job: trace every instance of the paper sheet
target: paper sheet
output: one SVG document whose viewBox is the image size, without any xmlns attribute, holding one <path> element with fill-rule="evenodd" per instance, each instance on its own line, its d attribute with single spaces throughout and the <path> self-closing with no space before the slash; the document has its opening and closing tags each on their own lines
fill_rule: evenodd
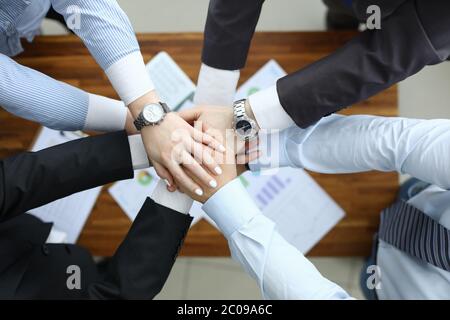
<svg viewBox="0 0 450 320">
<path fill-rule="evenodd" d="M 286 73 L 274 59 L 270 60 L 260 69 L 244 83 L 239 87 L 236 93 L 236 100 L 247 98 L 250 95 L 259 91 L 270 87 L 275 84 L 278 79 L 286 75 Z"/>
<path fill-rule="evenodd" d="M 302 169 L 284 168 L 271 175 L 259 175 L 254 173 L 248 172 L 240 177 L 241 181 L 265 216 L 275 222 L 279 232 L 283 237 L 300 251 L 305 254 L 337 223 L 345 216 L 345 213 L 325 191 Z"/>
<path fill-rule="evenodd" d="M 92 189 L 77 193 L 29 211 L 29 213 L 34 215 L 46 222 L 54 222 L 53 227 L 58 235 L 58 237 L 52 237 L 52 242 L 60 242 L 75 243 L 101 191 L 101 187 L 97 187 Z M 40 133 L 31 151 L 40 150 L 52 146 L 70 141 L 81 137 L 82 135 L 76 132 L 64 132 L 43 128 Z M 65 237 L 61 232 L 65 233 Z"/>
<path fill-rule="evenodd" d="M 194 95 L 195 85 L 166 52 L 160 52 L 147 63 L 147 69 L 158 93 L 162 101 L 166 102 L 173 110 L 177 110 L 182 103 Z"/>
</svg>

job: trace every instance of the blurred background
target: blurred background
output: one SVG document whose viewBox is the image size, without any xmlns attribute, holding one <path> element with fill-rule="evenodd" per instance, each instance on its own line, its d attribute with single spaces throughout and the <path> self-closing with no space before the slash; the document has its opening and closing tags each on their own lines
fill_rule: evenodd
<svg viewBox="0 0 450 320">
<path fill-rule="evenodd" d="M 177 261 L 163 292 L 157 297 L 163 299 L 260 299 L 261 295 L 255 282 L 242 271 L 240 267 L 229 258 L 185 258 L 181 257 Z M 117 0 L 128 15 L 137 33 L 192 32 L 203 32 L 209 0 Z M 444 63 L 437 66 L 427 67 L 418 74 L 404 81 L 399 84 L 399 110 L 400 116 L 416 118 L 450 118 L 450 63 Z M 257 31 L 318 31 L 325 30 L 325 7 L 320 0 L 266 0 Z M 363 262 L 363 257 L 348 257 L 344 258 L 322 257 L 311 259 L 324 276 L 337 283 L 357 298 L 362 298 L 359 286 L 359 275 Z M 42 34 L 66 34 L 65 30 L 59 25 L 51 21 L 45 21 Z"/>
</svg>

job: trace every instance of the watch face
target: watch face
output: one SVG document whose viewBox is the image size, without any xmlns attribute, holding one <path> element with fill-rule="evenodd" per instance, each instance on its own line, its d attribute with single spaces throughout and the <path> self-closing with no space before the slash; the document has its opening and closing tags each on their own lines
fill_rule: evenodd
<svg viewBox="0 0 450 320">
<path fill-rule="evenodd" d="M 145 120 L 151 123 L 156 123 L 160 121 L 163 117 L 164 115 L 164 111 L 161 105 L 157 104 L 152 104 L 147 106 L 146 106 L 143 111 L 143 116 Z"/>
<path fill-rule="evenodd" d="M 235 128 L 236 126 L 236 132 L 242 137 L 248 137 L 251 133 L 253 128 L 251 123 L 247 120 L 240 120 L 236 123 Z"/>
</svg>

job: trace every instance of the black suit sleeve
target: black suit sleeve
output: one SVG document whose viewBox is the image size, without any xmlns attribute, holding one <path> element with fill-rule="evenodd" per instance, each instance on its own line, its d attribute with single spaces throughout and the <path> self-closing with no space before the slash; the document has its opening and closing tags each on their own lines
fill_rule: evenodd
<svg viewBox="0 0 450 320">
<path fill-rule="evenodd" d="M 242 69 L 245 65 L 250 45 L 260 14 L 264 0 L 210 0 L 204 34 L 204 43 L 202 55 L 202 62 L 209 66 L 226 70 L 235 70 Z"/>
<path fill-rule="evenodd" d="M 129 232 L 113 257 L 108 270 L 106 278 L 100 282 L 91 284 L 89 288 L 89 298 L 96 299 L 152 299 L 159 293 L 168 277 L 192 220 L 190 216 L 172 210 L 157 204 L 152 200 L 148 198 L 141 209 Z"/>
<path fill-rule="evenodd" d="M 80 139 L 35 152 L 26 152 L 0 161 L 0 222 L 34 208 L 75 193 L 115 181 L 134 177 L 128 139 L 125 132 L 117 132 Z"/>
<path fill-rule="evenodd" d="M 450 55 L 450 20 L 447 15 L 450 10 L 450 1 L 446 0 L 407 0 L 381 23 L 381 30 L 367 30 L 331 55 L 305 68 L 278 80 L 277 87 L 278 95 L 282 106 L 299 127 L 305 128 L 316 122 L 322 117 L 365 99 L 416 73 L 426 66 L 439 63 L 447 59 Z"/>
</svg>

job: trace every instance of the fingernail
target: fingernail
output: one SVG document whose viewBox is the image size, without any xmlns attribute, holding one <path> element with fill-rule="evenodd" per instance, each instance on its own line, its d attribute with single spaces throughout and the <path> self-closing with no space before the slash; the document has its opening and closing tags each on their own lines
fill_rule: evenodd
<svg viewBox="0 0 450 320">
<path fill-rule="evenodd" d="M 169 188 L 171 186 L 170 182 L 166 179 L 164 179 L 164 181 Z"/>
<path fill-rule="evenodd" d="M 220 175 L 222 174 L 222 169 L 218 166 L 214 169 L 217 174 Z"/>
<path fill-rule="evenodd" d="M 211 180 L 209 183 L 209 184 L 212 188 L 216 188 L 217 186 L 217 182 L 215 180 Z"/>
<path fill-rule="evenodd" d="M 195 190 L 195 192 L 198 196 L 202 196 L 203 195 L 203 191 L 202 190 L 198 188 L 198 189 Z"/>
<path fill-rule="evenodd" d="M 220 152 L 225 152 L 226 150 L 226 149 L 223 145 L 219 145 L 218 147 Z"/>
</svg>

